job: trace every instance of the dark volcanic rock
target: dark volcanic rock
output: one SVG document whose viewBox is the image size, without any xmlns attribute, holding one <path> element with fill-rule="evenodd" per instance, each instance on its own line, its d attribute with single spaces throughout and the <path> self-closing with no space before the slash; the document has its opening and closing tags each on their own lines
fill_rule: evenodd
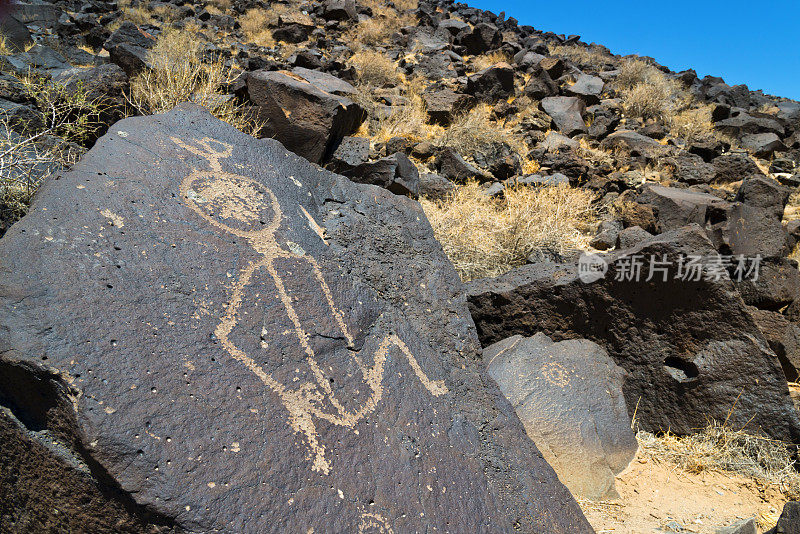
<svg viewBox="0 0 800 534">
<path fill-rule="evenodd" d="M 777 257 L 763 258 L 759 265 L 757 279 L 753 280 L 749 278 L 735 282 L 743 299 L 748 304 L 763 309 L 778 310 L 800 298 L 800 272 L 794 262 L 785 258 Z"/>
<path fill-rule="evenodd" d="M 745 154 L 739 153 L 730 153 L 719 156 L 713 159 L 712 163 L 716 171 L 714 181 L 720 183 L 736 182 L 753 175 L 760 176 L 764 176 L 764 174 L 755 163 L 754 161 Z"/>
<path fill-rule="evenodd" d="M 483 23 L 479 23 L 472 29 L 466 28 L 456 36 L 454 41 L 457 45 L 465 47 L 468 54 L 472 55 L 484 53 L 499 46 L 502 41 L 502 36 L 497 27 L 491 24 Z"/>
<path fill-rule="evenodd" d="M 743 136 L 741 140 L 741 146 L 756 155 L 762 157 L 769 157 L 776 151 L 786 150 L 786 146 L 781 141 L 777 134 L 771 132 L 765 133 L 751 134 Z"/>
<path fill-rule="evenodd" d="M 776 526 L 765 533 L 766 534 L 800 534 L 800 502 L 792 501 L 786 503 Z"/>
<path fill-rule="evenodd" d="M 365 162 L 343 173 L 355 182 L 380 186 L 398 195 L 406 195 L 416 199 L 419 193 L 419 173 L 416 167 L 405 154 L 399 152 L 372 162 Z"/>
<path fill-rule="evenodd" d="M 122 120 L 68 173 L 45 184 L 30 213 L 0 240 L 0 400 L 14 417 L 14 434 L 35 439 L 57 463 L 44 475 L 57 482 L 77 473 L 111 490 L 104 498 L 154 514 L 161 524 L 191 531 L 294 532 L 423 531 L 461 529 L 472 532 L 592 532 L 575 502 L 542 458 L 480 361 L 480 349 L 459 279 L 437 243 L 419 204 L 376 187 L 357 185 L 288 152 L 276 141 L 252 139 L 195 106 L 183 105 L 164 115 Z M 31 531 L 45 531 L 39 518 L 61 502 L 55 495 L 28 512 Z M 0 464 L 27 470 L 24 458 L 13 458 L 4 438 Z M 24 491 L 29 475 L 2 480 L 14 495 Z"/>
<path fill-rule="evenodd" d="M 462 183 L 471 180 L 475 180 L 481 182 L 489 181 L 493 178 L 488 175 L 465 160 L 455 149 L 448 147 L 444 147 L 437 153 L 435 162 L 437 170 L 446 178 L 453 181 Z"/>
<path fill-rule="evenodd" d="M 644 430 L 669 430 L 684 435 L 706 426 L 711 418 L 755 431 L 761 430 L 772 437 L 797 443 L 800 438 L 800 421 L 794 409 L 779 361 L 764 339 L 724 270 L 718 280 L 712 271 L 705 270 L 699 280 L 676 278 L 679 257 L 715 255 L 714 249 L 699 227 L 693 226 L 659 235 L 633 248 L 606 256 L 611 263 L 605 277 L 590 284 L 580 281 L 576 264 L 527 265 L 495 279 L 478 280 L 468 285 L 470 308 L 484 346 L 514 335 L 530 336 L 540 331 L 556 340 L 579 338 L 591 339 L 606 349 L 617 364 L 629 372 L 623 389 L 630 414 L 636 409 L 637 419 Z M 666 273 L 657 270 L 652 281 L 646 282 L 649 263 L 646 259 L 639 283 L 620 276 L 636 254 L 671 263 Z"/>
<path fill-rule="evenodd" d="M 800 376 L 798 372 L 800 368 L 800 326 L 790 321 L 784 316 L 778 312 L 748 307 L 749 312 L 768 342 L 771 349 L 775 352 L 779 359 L 785 375 L 788 381 L 795 382 Z"/>
<path fill-rule="evenodd" d="M 5 45 L 13 52 L 23 52 L 27 47 L 33 43 L 30 32 L 26 26 L 15 17 L 5 14 L 0 21 L 0 33 L 5 39 Z"/>
<path fill-rule="evenodd" d="M 484 102 L 493 103 L 500 99 L 504 99 L 514 94 L 514 72 L 512 67 L 505 62 L 496 64 L 468 77 L 466 91 L 469 94 L 474 96 L 479 100 Z"/>
<path fill-rule="evenodd" d="M 250 73 L 247 78 L 248 97 L 258 106 L 258 115 L 266 123 L 261 135 L 275 138 L 291 151 L 315 163 L 320 163 L 330 155 L 344 136 L 354 133 L 365 119 L 365 111 L 357 104 L 345 97 L 330 93 L 295 73 L 262 70 Z M 322 87 L 329 88 L 331 82 L 326 82 Z"/>
<path fill-rule="evenodd" d="M 354 168 L 369 161 L 370 151 L 370 139 L 362 137 L 348 137 L 344 137 L 332 155 L 326 168 L 340 174 L 344 174 L 350 171 Z"/>
<path fill-rule="evenodd" d="M 567 340 L 556 343 L 542 333 L 529 338 L 514 335 L 484 349 L 484 358 L 490 375 L 498 384 L 517 412 L 531 438 L 573 494 L 592 499 L 618 498 L 613 477 L 627 467 L 639 448 L 622 393 L 624 373 L 598 344 L 583 339 Z"/>
<path fill-rule="evenodd" d="M 446 198 L 456 187 L 454 183 L 437 174 L 429 173 L 421 173 L 420 177 L 419 196 L 433 200 L 441 200 Z"/>
<path fill-rule="evenodd" d="M 128 76 L 133 76 L 148 66 L 148 52 L 155 44 L 155 40 L 152 35 L 132 23 L 126 21 L 115 31 L 102 46 L 109 52 L 110 61 L 123 69 Z"/>
<path fill-rule="evenodd" d="M 599 77 L 585 74 L 581 74 L 575 84 L 566 88 L 567 94 L 581 98 L 588 105 L 599 103 L 601 94 L 605 83 Z"/>
<path fill-rule="evenodd" d="M 423 93 L 422 97 L 425 103 L 427 112 L 431 122 L 445 126 L 449 125 L 453 120 L 457 114 L 467 111 L 476 105 L 476 99 L 471 95 L 456 93 L 448 89 L 438 91 Z"/>
<path fill-rule="evenodd" d="M 646 184 L 637 198 L 637 202 L 653 206 L 658 222 L 660 231 L 672 230 L 693 223 L 704 226 L 708 223 L 724 220 L 731 209 L 731 204 L 720 198 L 710 194 L 683 189 L 667 187 L 653 184 Z"/>
<path fill-rule="evenodd" d="M 740 201 L 751 206 L 763 208 L 773 214 L 778 220 L 782 219 L 785 207 L 793 190 L 783 186 L 776 181 L 763 176 L 753 176 L 744 179 L 737 193 L 736 200 Z"/>
<path fill-rule="evenodd" d="M 532 73 L 523 90 L 523 94 L 528 97 L 535 100 L 540 100 L 546 97 L 553 96 L 558 94 L 558 85 L 550 76 L 547 72 L 537 65 L 532 68 Z"/>
<path fill-rule="evenodd" d="M 686 152 L 682 152 L 673 157 L 668 158 L 664 161 L 665 165 L 671 170 L 673 177 L 677 180 L 691 185 L 702 184 L 708 184 L 713 181 L 715 174 L 715 170 L 714 166 L 706 162 L 699 156 Z"/>
<path fill-rule="evenodd" d="M 585 104 L 581 99 L 574 97 L 548 97 L 541 100 L 541 104 L 542 110 L 550 116 L 555 124 L 559 131 L 570 137 L 576 134 L 587 132 L 587 127 L 582 117 L 585 108 Z"/>
</svg>

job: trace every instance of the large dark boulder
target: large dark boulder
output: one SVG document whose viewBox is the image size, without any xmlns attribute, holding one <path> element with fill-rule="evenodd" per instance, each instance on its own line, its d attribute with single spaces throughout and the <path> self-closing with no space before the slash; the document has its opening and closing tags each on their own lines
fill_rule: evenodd
<svg viewBox="0 0 800 534">
<path fill-rule="evenodd" d="M 331 84 L 319 85 L 314 83 L 314 78 L 307 80 L 297 72 L 259 70 L 247 76 L 247 88 L 250 100 L 258 106 L 258 116 L 265 124 L 261 135 L 276 139 L 291 151 L 315 163 L 320 163 L 331 155 L 343 137 L 354 133 L 363 121 L 366 115 L 363 108 L 346 97 L 325 91 Z"/>
<path fill-rule="evenodd" d="M 754 161 L 745 154 L 737 152 L 727 153 L 713 159 L 712 163 L 715 168 L 715 174 L 714 181 L 718 183 L 727 183 L 740 181 L 751 176 L 764 176 L 764 174 L 755 163 Z"/>
<path fill-rule="evenodd" d="M 437 152 L 435 162 L 436 169 L 446 178 L 454 182 L 463 183 L 474 180 L 481 182 L 491 181 L 492 177 L 485 172 L 468 162 L 454 149 L 450 147 L 443 147 Z"/>
<path fill-rule="evenodd" d="M 5 39 L 5 46 L 13 52 L 23 52 L 29 46 L 33 44 L 30 32 L 25 24 L 13 16 L 5 14 L 0 20 L 0 33 Z"/>
<path fill-rule="evenodd" d="M 726 220 L 715 225 L 709 229 L 709 236 L 721 252 L 737 255 L 741 254 L 751 256 L 760 255 L 764 257 L 778 257 L 789 253 L 792 240 L 779 219 L 769 210 L 740 203 L 733 203 L 726 216 Z"/>
<path fill-rule="evenodd" d="M 783 218 L 784 209 L 792 192 L 792 190 L 765 176 L 751 176 L 745 178 L 737 193 L 736 200 L 740 201 L 751 206 L 762 208 L 774 214 L 775 218 L 779 220 Z"/>
<path fill-rule="evenodd" d="M 512 67 L 508 63 L 502 62 L 485 69 L 473 75 L 469 76 L 467 80 L 466 93 L 472 95 L 482 102 L 493 103 L 506 98 L 514 94 L 514 72 Z"/>
<path fill-rule="evenodd" d="M 600 77 L 585 74 L 581 74 L 573 85 L 566 87 L 566 93 L 571 96 L 575 96 L 581 98 L 588 105 L 598 104 L 604 87 L 604 83 Z"/>
<path fill-rule="evenodd" d="M 660 231 L 672 230 L 693 223 L 704 226 L 708 223 L 713 223 L 727 219 L 727 214 L 731 208 L 731 203 L 713 195 L 692 190 L 675 188 L 652 184 L 646 184 L 636 198 L 637 202 L 653 206 Z"/>
<path fill-rule="evenodd" d="M 769 344 L 770 348 L 775 352 L 778 357 L 787 380 L 795 383 L 800 376 L 800 331 L 800 326 L 790 321 L 782 314 L 774 311 L 762 310 L 752 307 L 748 307 L 748 311 L 751 315 Z"/>
<path fill-rule="evenodd" d="M 749 277 L 739 281 L 734 278 L 736 284 L 745 302 L 750 305 L 763 309 L 778 310 L 791 304 L 800 297 L 800 272 L 795 261 L 780 257 L 770 257 L 762 258 L 759 264 L 758 276 L 754 281 Z"/>
<path fill-rule="evenodd" d="M 581 99 L 574 97 L 563 97 L 555 96 L 542 99 L 541 104 L 541 109 L 552 118 L 558 130 L 564 134 L 571 137 L 577 133 L 587 133 L 587 127 L 583 119 L 583 113 L 585 110 L 585 104 Z"/>
<path fill-rule="evenodd" d="M 405 195 L 416 199 L 419 194 L 420 177 L 417 168 L 405 154 L 399 152 L 375 161 L 365 162 L 342 173 L 357 183 L 377 185 L 386 189 L 398 195 Z"/>
<path fill-rule="evenodd" d="M 499 47 L 502 42 L 502 34 L 496 26 L 486 23 L 480 23 L 471 28 L 464 28 L 454 39 L 455 44 L 464 47 L 467 53 L 471 55 L 482 54 L 494 48 Z"/>
<path fill-rule="evenodd" d="M 460 280 L 439 246 L 418 203 L 376 187 L 359 185 L 295 156 L 274 140 L 258 140 L 241 133 L 196 106 L 182 105 L 168 114 L 118 121 L 72 171 L 44 185 L 29 214 L 0 241 L 0 397 L 5 420 L 0 453 L 0 487 L 19 497 L 1 520 L 28 517 L 27 531 L 44 531 L 52 518 L 73 512 L 62 494 L 46 491 L 71 477 L 85 482 L 94 494 L 146 519 L 151 530 L 266 532 L 406 532 L 460 529 L 472 532 L 592 532 L 573 499 L 524 433 L 524 428 L 485 371 Z M 46 471 L 12 455 L 28 440 L 40 444 L 39 453 L 51 462 Z M 82 511 L 112 531 L 118 515 L 88 508 Z M 44 484 L 30 486 L 31 468 Z"/>
<path fill-rule="evenodd" d="M 103 46 L 109 53 L 110 61 L 122 68 L 130 78 L 149 66 L 148 52 L 155 44 L 155 38 L 148 32 L 131 22 L 126 21 L 106 40 Z"/>
<path fill-rule="evenodd" d="M 444 126 L 449 125 L 459 113 L 463 113 L 475 106 L 476 100 L 473 96 L 452 91 L 448 89 L 444 89 L 436 91 L 422 93 L 422 96 L 430 122 Z"/>
<path fill-rule="evenodd" d="M 794 501 L 790 501 L 785 504 L 782 512 L 776 526 L 765 533 L 766 534 L 800 534 L 800 502 Z"/>
<path fill-rule="evenodd" d="M 323 18 L 326 20 L 332 20 L 343 21 L 347 20 L 356 21 L 358 18 L 358 13 L 355 0 L 326 0 L 323 4 Z"/>
<path fill-rule="evenodd" d="M 530 337 L 512 336 L 484 349 L 484 357 L 489 373 L 515 408 L 530 437 L 573 494 L 592 499 L 617 498 L 614 477 L 624 469 L 636 455 L 638 447 L 622 392 L 625 372 L 613 362 L 602 348 L 591 341 L 579 339 L 554 342 L 542 333 Z"/>
<path fill-rule="evenodd" d="M 537 65 L 534 65 L 531 69 L 531 75 L 523 89 L 523 94 L 528 97 L 534 100 L 540 100 L 546 97 L 557 95 L 559 90 L 558 84 L 553 80 L 547 72 Z"/>
<path fill-rule="evenodd" d="M 726 272 L 706 267 L 701 271 L 688 271 L 690 256 L 713 257 L 716 252 L 700 227 L 692 226 L 660 235 L 629 249 L 607 255 L 608 272 L 594 283 L 583 283 L 575 264 L 527 265 L 495 279 L 478 280 L 468 285 L 470 308 L 484 346 L 514 335 L 530 336 L 541 331 L 556 340 L 585 338 L 600 344 L 628 374 L 623 389 L 630 414 L 634 409 L 641 428 L 652 431 L 669 430 L 687 435 L 715 420 L 795 443 L 800 439 L 800 421 L 794 409 L 779 361 L 753 320 Z M 649 257 L 666 262 L 666 269 L 656 269 L 648 283 Z M 636 257 L 642 264 L 640 282 L 627 275 L 634 273 Z M 678 277 L 689 272 L 702 274 Z"/>
</svg>

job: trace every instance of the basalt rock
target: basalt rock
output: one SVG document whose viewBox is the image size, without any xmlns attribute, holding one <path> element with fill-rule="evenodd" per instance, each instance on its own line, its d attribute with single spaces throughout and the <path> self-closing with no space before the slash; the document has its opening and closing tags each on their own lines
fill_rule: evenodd
<svg viewBox="0 0 800 534">
<path fill-rule="evenodd" d="M 258 106 L 258 117 L 266 123 L 261 135 L 275 138 L 291 151 L 315 163 L 320 163 L 331 155 L 343 137 L 356 131 L 365 118 L 365 112 L 363 108 L 346 97 L 330 92 L 332 84 L 329 80 L 315 83 L 316 76 L 306 79 L 296 68 L 294 73 L 283 71 L 256 71 L 247 76 L 247 88 L 250 99 Z"/>
<path fill-rule="evenodd" d="M 695 225 L 662 234 L 629 249 L 605 255 L 606 274 L 593 280 L 580 275 L 576 264 L 541 264 L 524 266 L 497 278 L 468 283 L 468 300 L 482 343 L 487 346 L 513 335 L 531 336 L 541 331 L 555 340 L 585 338 L 600 344 L 627 374 L 623 389 L 630 414 L 635 408 L 640 428 L 652 431 L 668 430 L 687 435 L 714 419 L 795 443 L 800 439 L 800 420 L 793 406 L 780 363 L 756 325 L 725 270 L 702 265 L 699 278 L 679 270 L 689 256 L 712 257 L 717 253 L 701 229 Z M 635 279 L 636 257 L 642 266 L 638 283 Z M 648 281 L 651 257 L 659 262 Z"/>
<path fill-rule="evenodd" d="M 579 133 L 586 133 L 587 128 L 582 116 L 585 109 L 585 105 L 583 101 L 575 97 L 546 97 L 541 102 L 542 110 L 550 116 L 560 132 L 570 137 Z"/>
<path fill-rule="evenodd" d="M 119 121 L 70 172 L 44 185 L 28 215 L 0 239 L 0 417 L 2 494 L 29 496 L 3 503 L 2 522 L 25 518 L 28 531 L 44 531 L 78 513 L 82 530 L 96 523 L 124 529 L 131 513 L 153 531 L 322 532 L 390 532 L 439 531 L 592 533 L 574 500 L 543 459 L 480 361 L 480 348 L 458 276 L 443 253 L 417 203 L 377 187 L 356 184 L 292 154 L 275 140 L 251 138 L 188 103 L 166 114 Z M 93 487 L 78 512 L 70 494 L 52 490 L 78 478 Z M 46 464 L 12 455 L 32 439 Z M 42 484 L 31 486 L 33 468 Z"/>
<path fill-rule="evenodd" d="M 595 342 L 579 339 L 554 342 L 542 333 L 529 338 L 513 336 L 484 349 L 484 357 L 489 373 L 515 408 L 528 434 L 573 494 L 592 499 L 618 498 L 613 477 L 623 470 L 635 456 L 638 446 L 621 389 L 625 374 Z"/>
</svg>

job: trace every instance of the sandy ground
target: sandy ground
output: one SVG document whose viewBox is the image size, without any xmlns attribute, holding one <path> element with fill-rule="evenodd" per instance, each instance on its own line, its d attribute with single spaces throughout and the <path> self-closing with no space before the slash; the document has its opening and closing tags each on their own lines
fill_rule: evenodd
<svg viewBox="0 0 800 534">
<path fill-rule="evenodd" d="M 616 484 L 620 499 L 598 503 L 583 500 L 579 501 L 587 518 L 598 533 L 626 533 L 685 532 L 714 534 L 719 527 L 729 525 L 743 519 L 757 517 L 762 531 L 775 525 L 786 500 L 779 491 L 750 479 L 722 472 L 708 471 L 696 474 L 687 472 L 676 466 L 644 457 L 641 451 L 627 469 L 618 476 Z"/>
</svg>

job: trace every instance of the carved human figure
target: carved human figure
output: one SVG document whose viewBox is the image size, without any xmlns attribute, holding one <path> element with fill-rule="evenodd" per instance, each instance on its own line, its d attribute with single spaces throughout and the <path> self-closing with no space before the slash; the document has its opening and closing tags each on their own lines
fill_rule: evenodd
<svg viewBox="0 0 800 534">
<path fill-rule="evenodd" d="M 395 334 L 386 334 L 369 358 L 362 358 L 361 351 L 355 351 L 353 337 L 316 260 L 301 250 L 292 250 L 292 243 L 279 243 L 277 237 L 283 215 L 281 206 L 275 194 L 267 187 L 252 178 L 223 170 L 221 160 L 229 157 L 234 147 L 207 137 L 187 143 L 173 136 L 172 141 L 182 148 L 208 161 L 208 170 L 194 169 L 180 184 L 180 195 L 189 207 L 217 231 L 244 238 L 258 255 L 256 260 L 248 264 L 239 272 L 215 333 L 227 353 L 243 364 L 279 397 L 288 414 L 288 423 L 294 431 L 303 434 L 313 470 L 327 474 L 330 470 L 325 447 L 320 441 L 314 419 L 354 429 L 358 422 L 375 410 L 383 395 L 383 378 L 390 349 L 395 348 L 403 355 L 422 384 L 432 395 L 439 396 L 449 392 L 443 381 L 429 379 L 405 343 Z M 298 347 L 304 354 L 310 378 L 286 383 L 279 380 L 232 340 L 231 333 L 240 321 L 245 287 L 263 272 L 267 273 L 275 287 L 282 307 L 289 319 Z M 287 289 L 285 277 L 281 268 L 288 260 L 295 268 L 309 271 L 316 288 L 303 288 L 307 291 L 318 290 L 325 303 L 328 318 L 352 350 L 348 351 L 368 388 L 368 394 L 358 406 L 348 408 L 343 400 L 337 397 L 309 339 L 309 335 Z M 315 224 L 306 210 L 300 206 L 303 213 Z"/>
</svg>

